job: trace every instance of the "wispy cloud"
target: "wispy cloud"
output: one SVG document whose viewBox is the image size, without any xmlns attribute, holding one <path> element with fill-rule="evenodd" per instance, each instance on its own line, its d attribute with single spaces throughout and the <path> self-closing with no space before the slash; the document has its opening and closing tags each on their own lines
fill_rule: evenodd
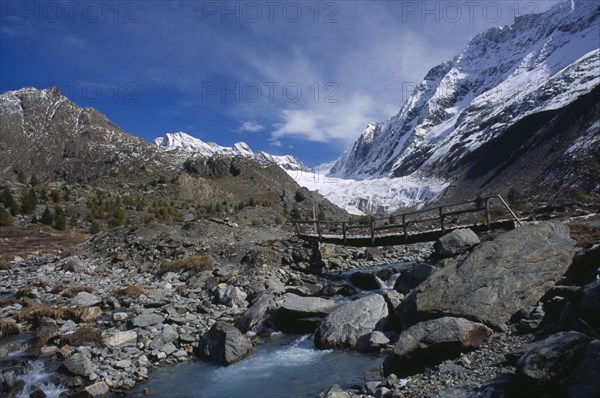
<svg viewBox="0 0 600 398">
<path fill-rule="evenodd" d="M 265 128 L 264 126 L 254 121 L 247 121 L 243 123 L 240 126 L 237 131 L 240 132 L 249 132 L 254 133 L 259 132 L 264 130 Z"/>
</svg>

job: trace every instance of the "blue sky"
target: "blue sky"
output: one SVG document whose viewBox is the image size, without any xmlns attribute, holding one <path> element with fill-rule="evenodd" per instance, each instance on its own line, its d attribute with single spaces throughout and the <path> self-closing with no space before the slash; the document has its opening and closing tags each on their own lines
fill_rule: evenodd
<svg viewBox="0 0 600 398">
<path fill-rule="evenodd" d="M 254 150 L 263 150 L 275 154 L 294 154 L 309 165 L 335 159 L 357 138 L 370 121 L 381 121 L 395 114 L 414 86 L 430 68 L 458 54 L 475 34 L 488 28 L 511 23 L 516 15 L 544 11 L 559 1 L 240 1 L 20 1 L 0 0 L 0 91 L 14 90 L 23 86 L 46 87 L 54 84 L 79 105 L 95 107 L 128 132 L 149 140 L 168 132 L 183 131 L 200 139 L 226 145 L 245 140 Z"/>
</svg>

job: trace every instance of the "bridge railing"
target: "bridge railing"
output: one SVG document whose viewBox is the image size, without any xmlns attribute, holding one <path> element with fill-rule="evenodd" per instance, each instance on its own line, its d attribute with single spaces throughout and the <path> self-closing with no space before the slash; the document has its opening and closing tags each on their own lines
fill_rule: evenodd
<svg viewBox="0 0 600 398">
<path fill-rule="evenodd" d="M 308 235 L 302 226 L 311 226 L 315 236 L 321 241 L 324 237 L 341 237 L 345 245 L 349 238 L 358 237 L 370 237 L 372 245 L 378 235 L 403 235 L 406 240 L 410 233 L 430 232 L 432 226 L 444 234 L 448 225 L 448 220 L 456 221 L 460 216 L 485 212 L 485 221 L 487 228 L 491 230 L 492 220 L 491 202 L 498 199 L 500 206 L 505 208 L 519 226 L 521 222 L 506 202 L 499 194 L 490 196 L 482 197 L 469 201 L 448 204 L 407 212 L 401 212 L 382 218 L 369 217 L 363 220 L 347 221 L 301 220 L 292 220 L 298 235 Z"/>
</svg>

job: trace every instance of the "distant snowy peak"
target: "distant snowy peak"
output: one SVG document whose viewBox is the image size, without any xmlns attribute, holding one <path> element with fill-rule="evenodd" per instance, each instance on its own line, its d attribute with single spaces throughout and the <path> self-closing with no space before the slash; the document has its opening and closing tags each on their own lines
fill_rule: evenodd
<svg viewBox="0 0 600 398">
<path fill-rule="evenodd" d="M 176 151 L 184 154 L 198 154 L 204 156 L 213 156 L 217 155 L 234 156 L 241 156 L 254 159 L 266 163 L 274 163 L 286 170 L 295 171 L 309 171 L 300 161 L 291 155 L 277 156 L 262 152 L 255 153 L 245 142 L 239 142 L 230 147 L 224 147 L 214 143 L 208 143 L 182 132 L 168 133 L 163 137 L 156 138 L 153 142 L 161 151 L 170 152 Z"/>
<path fill-rule="evenodd" d="M 342 155 L 331 170 L 331 175 L 336 177 L 365 179 L 389 176 L 408 176 L 418 174 L 445 176 L 465 155 L 505 132 L 510 126 L 529 115 L 563 107 L 589 92 L 600 83 L 600 54 L 598 38 L 600 29 L 600 2 L 593 0 L 574 0 L 558 4 L 544 13 L 519 16 L 512 25 L 491 29 L 474 37 L 460 54 L 452 60 L 432 68 L 418 85 L 396 115 L 383 122 L 370 124 L 349 150 Z"/>
</svg>

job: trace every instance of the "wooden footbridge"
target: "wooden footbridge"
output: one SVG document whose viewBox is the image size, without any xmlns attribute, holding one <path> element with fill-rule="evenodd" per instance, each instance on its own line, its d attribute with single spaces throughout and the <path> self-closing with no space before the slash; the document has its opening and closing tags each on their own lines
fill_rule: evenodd
<svg viewBox="0 0 600 398">
<path fill-rule="evenodd" d="M 384 218 L 377 218 L 369 217 L 352 221 L 293 220 L 297 234 L 301 239 L 351 246 L 382 246 L 432 241 L 452 230 L 462 228 L 470 228 L 476 232 L 486 231 L 493 229 L 511 229 L 521 225 L 521 222 L 506 202 L 499 194 L 483 197 L 469 201 L 444 205 L 408 212 L 394 214 Z M 492 220 L 493 215 L 497 217 L 506 217 Z"/>
</svg>

